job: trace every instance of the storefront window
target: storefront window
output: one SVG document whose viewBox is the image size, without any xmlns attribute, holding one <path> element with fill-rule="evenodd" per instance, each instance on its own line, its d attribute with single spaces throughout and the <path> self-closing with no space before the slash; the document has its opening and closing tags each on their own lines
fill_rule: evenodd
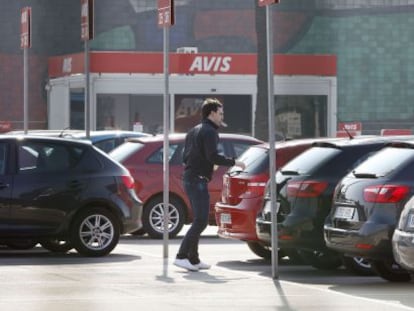
<svg viewBox="0 0 414 311">
<path fill-rule="evenodd" d="M 228 127 L 220 129 L 221 132 L 225 132 L 251 135 L 252 131 L 252 96 L 248 95 L 175 95 L 175 132 L 187 132 L 192 127 L 201 121 L 201 106 L 205 98 L 211 97 L 218 98 L 223 103 L 224 109 L 224 121 L 227 123 Z"/>
<path fill-rule="evenodd" d="M 82 90 L 77 90 L 75 91 L 71 91 L 70 96 L 70 128 L 73 129 L 81 129 L 81 130 L 85 129 L 85 119 L 84 94 Z"/>
<path fill-rule="evenodd" d="M 327 96 L 322 96 L 302 95 L 298 96 L 290 95 L 279 95 L 275 97 L 276 116 L 275 123 L 277 132 L 282 134 L 285 138 L 295 138 L 318 137 L 327 136 Z"/>
</svg>

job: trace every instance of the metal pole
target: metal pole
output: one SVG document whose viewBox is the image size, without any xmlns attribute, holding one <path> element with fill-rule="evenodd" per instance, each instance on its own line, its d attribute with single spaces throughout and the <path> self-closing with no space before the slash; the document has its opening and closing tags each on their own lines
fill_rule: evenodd
<svg viewBox="0 0 414 311">
<path fill-rule="evenodd" d="M 26 46 L 23 50 L 23 76 L 24 74 L 23 81 L 23 122 L 24 134 L 28 134 L 28 84 L 29 78 L 28 57 L 28 49 Z"/>
<path fill-rule="evenodd" d="M 270 179 L 271 201 L 272 210 L 271 213 L 271 223 L 272 221 L 271 230 L 272 264 L 272 276 L 275 280 L 279 277 L 278 270 L 278 239 L 277 228 L 276 189 L 275 174 L 276 170 L 275 165 L 276 161 L 275 142 L 275 118 L 274 95 L 273 51 L 273 44 L 272 19 L 273 15 L 270 9 L 271 5 L 266 5 L 266 25 L 267 55 L 267 63 L 268 67 L 267 71 L 268 93 L 268 104 L 269 142 L 270 146 L 269 151 L 269 167 Z"/>
<path fill-rule="evenodd" d="M 168 55 L 169 47 L 169 27 L 164 25 L 163 32 L 163 53 L 164 75 L 164 83 L 165 81 L 164 90 L 164 104 L 163 111 L 164 109 L 163 122 L 164 137 L 163 148 L 163 175 L 164 179 L 163 190 L 163 206 L 164 210 L 163 219 L 164 226 L 163 239 L 163 257 L 168 259 L 168 250 L 169 228 L 169 212 L 168 214 L 169 206 L 169 126 L 170 111 L 169 98 L 169 59 Z"/>
<path fill-rule="evenodd" d="M 85 126 L 86 136 L 88 140 L 90 137 L 90 65 L 89 44 L 89 40 L 85 40 L 84 43 L 84 60 L 85 88 L 85 96 L 84 100 L 85 114 Z"/>
</svg>

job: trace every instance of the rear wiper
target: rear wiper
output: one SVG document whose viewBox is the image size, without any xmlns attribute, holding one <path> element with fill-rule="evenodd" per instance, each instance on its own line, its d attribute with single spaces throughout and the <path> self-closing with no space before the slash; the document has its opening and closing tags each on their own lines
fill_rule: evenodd
<svg viewBox="0 0 414 311">
<path fill-rule="evenodd" d="M 225 173 L 229 176 L 232 177 L 238 175 L 243 172 L 245 171 L 242 170 L 234 170 L 230 172 Z"/>
<path fill-rule="evenodd" d="M 375 174 L 371 173 L 357 173 L 354 171 L 352 172 L 355 177 L 360 178 L 376 178 L 379 177 Z"/>
<path fill-rule="evenodd" d="M 281 171 L 282 175 L 299 175 L 299 172 L 298 171 L 288 170 L 283 170 Z"/>
</svg>

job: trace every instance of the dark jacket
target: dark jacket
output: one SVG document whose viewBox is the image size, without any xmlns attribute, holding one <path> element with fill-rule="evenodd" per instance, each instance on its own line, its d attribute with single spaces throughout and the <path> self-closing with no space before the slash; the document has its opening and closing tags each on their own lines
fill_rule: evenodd
<svg viewBox="0 0 414 311">
<path fill-rule="evenodd" d="M 218 154 L 217 147 L 219 141 L 218 128 L 215 124 L 208 119 L 204 119 L 201 123 L 191 129 L 186 136 L 183 157 L 183 161 L 185 165 L 185 172 L 194 176 L 200 176 L 205 177 L 210 181 L 213 173 L 214 165 L 231 166 L 235 165 L 235 160 Z"/>
</svg>

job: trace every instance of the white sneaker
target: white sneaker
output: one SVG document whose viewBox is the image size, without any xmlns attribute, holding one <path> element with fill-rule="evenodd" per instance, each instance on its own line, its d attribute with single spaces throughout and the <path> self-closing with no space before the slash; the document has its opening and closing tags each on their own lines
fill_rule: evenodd
<svg viewBox="0 0 414 311">
<path fill-rule="evenodd" d="M 178 258 L 174 260 L 173 264 L 179 267 L 186 269 L 190 271 L 197 271 L 200 269 L 195 265 L 191 264 L 191 262 L 187 259 L 178 259 Z"/>
<path fill-rule="evenodd" d="M 211 265 L 208 264 L 200 261 L 199 263 L 194 265 L 195 266 L 199 269 L 202 270 L 206 270 L 211 268 Z"/>
</svg>

